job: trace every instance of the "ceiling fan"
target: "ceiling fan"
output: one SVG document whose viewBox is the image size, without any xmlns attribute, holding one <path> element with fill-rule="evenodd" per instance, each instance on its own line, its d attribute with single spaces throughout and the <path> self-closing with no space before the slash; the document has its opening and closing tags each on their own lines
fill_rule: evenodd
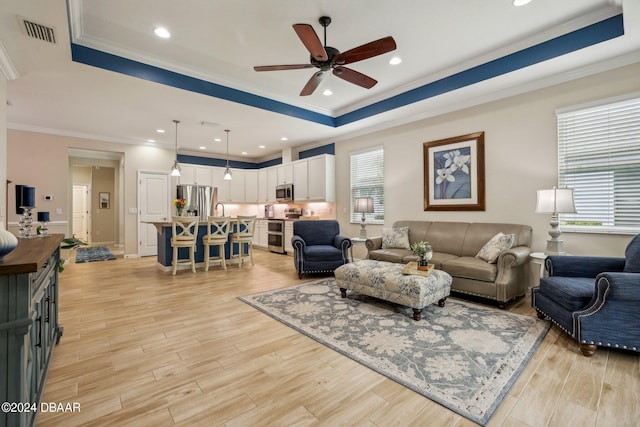
<svg viewBox="0 0 640 427">
<path fill-rule="evenodd" d="M 352 63 L 380 55 L 395 50 L 396 46 L 395 40 L 390 36 L 356 47 L 343 53 L 335 48 L 326 46 L 326 28 L 331 22 L 331 18 L 326 16 L 319 17 L 319 22 L 324 28 L 324 47 L 311 25 L 307 24 L 294 24 L 293 27 L 296 33 L 311 55 L 309 64 L 254 66 L 254 71 L 274 71 L 313 68 L 319 68 L 302 89 L 300 96 L 307 96 L 313 93 L 329 70 L 332 70 L 333 74 L 344 80 L 362 87 L 369 89 L 378 82 L 373 78 L 344 66 L 346 64 Z"/>
</svg>

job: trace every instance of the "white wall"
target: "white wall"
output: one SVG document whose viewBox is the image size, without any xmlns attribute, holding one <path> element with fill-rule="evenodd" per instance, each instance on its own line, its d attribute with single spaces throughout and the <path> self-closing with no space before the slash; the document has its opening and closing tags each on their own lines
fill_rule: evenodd
<svg viewBox="0 0 640 427">
<path fill-rule="evenodd" d="M 385 149 L 385 226 L 390 227 L 394 221 L 403 219 L 484 222 L 503 222 L 529 224 L 534 230 L 532 246 L 535 251 L 545 250 L 550 216 L 535 214 L 536 189 L 552 188 L 557 182 L 557 137 L 555 109 L 615 96 L 640 90 L 640 63 L 586 78 L 456 112 L 336 143 L 337 184 L 337 194 L 338 216 L 344 235 L 358 236 L 359 224 L 349 224 L 349 215 L 343 211 L 349 204 L 349 153 L 368 147 L 383 145 Z M 486 210 L 478 212 L 439 212 L 423 210 L 423 143 L 472 133 L 485 131 Z M 569 253 L 620 256 L 631 236 L 563 233 L 565 248 Z M 368 236 L 379 235 L 381 226 L 367 225 Z"/>
</svg>

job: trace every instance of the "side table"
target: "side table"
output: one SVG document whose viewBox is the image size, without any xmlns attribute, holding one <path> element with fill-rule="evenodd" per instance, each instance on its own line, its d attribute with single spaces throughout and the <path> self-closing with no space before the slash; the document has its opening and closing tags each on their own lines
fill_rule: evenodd
<svg viewBox="0 0 640 427">
<path fill-rule="evenodd" d="M 365 243 L 367 239 L 365 238 L 357 237 L 353 237 L 349 239 L 352 241 L 353 244 L 350 248 L 350 252 L 352 262 L 356 261 L 355 260 L 353 254 L 353 246 L 358 243 Z"/>
<path fill-rule="evenodd" d="M 544 252 L 533 252 L 529 255 L 532 268 L 532 272 L 534 270 L 533 267 L 535 265 L 539 266 L 538 268 L 539 272 L 537 276 L 534 280 L 532 286 L 538 286 L 540 278 L 544 277 L 545 273 L 545 262 L 547 255 L 544 254 Z"/>
</svg>

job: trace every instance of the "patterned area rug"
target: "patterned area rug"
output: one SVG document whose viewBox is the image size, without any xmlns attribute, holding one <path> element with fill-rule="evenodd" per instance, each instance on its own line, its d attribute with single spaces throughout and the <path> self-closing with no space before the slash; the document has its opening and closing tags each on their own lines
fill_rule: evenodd
<svg viewBox="0 0 640 427">
<path fill-rule="evenodd" d="M 78 247 L 76 250 L 76 263 L 81 263 L 98 261 L 111 260 L 115 260 L 116 258 L 111 251 L 107 247 L 103 246 L 96 247 Z"/>
<path fill-rule="evenodd" d="M 347 298 L 343 300 L 333 278 L 317 281 L 238 298 L 277 320 L 471 420 L 482 425 L 486 424 L 512 386 L 549 329 L 549 324 L 534 317 L 522 316 L 456 299 L 449 298 L 443 308 L 434 305 L 424 308 L 422 321 L 414 322 L 411 309 L 348 291 Z"/>
</svg>

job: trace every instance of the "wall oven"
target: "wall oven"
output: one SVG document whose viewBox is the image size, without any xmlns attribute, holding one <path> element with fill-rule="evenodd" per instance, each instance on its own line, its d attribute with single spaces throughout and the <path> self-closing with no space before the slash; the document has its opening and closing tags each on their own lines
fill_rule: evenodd
<svg viewBox="0 0 640 427">
<path fill-rule="evenodd" d="M 267 222 L 268 227 L 267 231 L 268 241 L 268 248 L 270 251 L 283 254 L 286 253 L 284 247 L 284 220 L 280 219 L 269 219 Z"/>
<path fill-rule="evenodd" d="M 276 186 L 276 200 L 280 203 L 284 203 L 293 202 L 294 198 L 293 188 L 293 184 L 284 184 Z"/>
</svg>

